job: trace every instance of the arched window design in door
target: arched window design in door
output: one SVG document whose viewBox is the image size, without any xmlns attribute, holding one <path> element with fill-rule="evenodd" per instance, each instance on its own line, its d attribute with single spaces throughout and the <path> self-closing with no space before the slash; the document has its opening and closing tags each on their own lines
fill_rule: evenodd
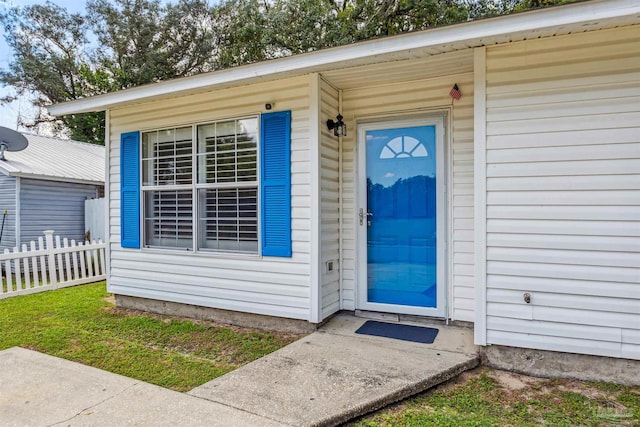
<svg viewBox="0 0 640 427">
<path fill-rule="evenodd" d="M 414 137 L 408 136 L 401 136 L 392 139 L 381 150 L 379 158 L 383 159 L 421 157 L 425 157 L 429 156 L 428 152 L 424 144 Z"/>
</svg>

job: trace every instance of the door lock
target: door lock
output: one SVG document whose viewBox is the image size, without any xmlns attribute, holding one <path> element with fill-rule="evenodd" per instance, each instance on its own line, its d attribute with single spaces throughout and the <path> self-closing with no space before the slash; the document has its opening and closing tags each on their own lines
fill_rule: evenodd
<svg viewBox="0 0 640 427">
<path fill-rule="evenodd" d="M 360 225 L 364 225 L 364 219 L 366 215 L 366 217 L 373 216 L 373 213 L 369 212 L 364 212 L 364 210 L 365 209 L 361 208 L 359 210 L 359 221 Z M 367 225 L 369 226 L 372 224 L 371 223 L 368 219 L 367 221 Z"/>
</svg>

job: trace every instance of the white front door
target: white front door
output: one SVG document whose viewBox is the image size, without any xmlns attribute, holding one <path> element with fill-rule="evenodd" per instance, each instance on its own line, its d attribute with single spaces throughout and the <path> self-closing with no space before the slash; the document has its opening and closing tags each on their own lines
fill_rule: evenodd
<svg viewBox="0 0 640 427">
<path fill-rule="evenodd" d="M 359 125 L 358 130 L 358 220 L 358 271 L 357 308 L 364 310 L 443 317 L 445 313 L 445 228 L 444 117 L 387 121 Z"/>
</svg>

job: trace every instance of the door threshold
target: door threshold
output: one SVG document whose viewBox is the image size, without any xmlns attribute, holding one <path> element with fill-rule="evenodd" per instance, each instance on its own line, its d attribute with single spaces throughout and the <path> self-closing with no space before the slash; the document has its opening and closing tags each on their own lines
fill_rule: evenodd
<svg viewBox="0 0 640 427">
<path fill-rule="evenodd" d="M 367 319 L 383 321 L 392 322 L 400 322 L 400 316 L 399 314 L 379 312 L 370 311 L 362 310 L 355 310 L 355 317 L 365 318 Z"/>
<path fill-rule="evenodd" d="M 472 323 L 450 321 L 444 318 L 426 316 L 390 313 L 372 311 L 362 310 L 355 310 L 354 315 L 356 317 L 388 322 L 401 323 L 409 323 L 433 326 L 453 326 L 470 328 L 474 327 Z"/>
</svg>

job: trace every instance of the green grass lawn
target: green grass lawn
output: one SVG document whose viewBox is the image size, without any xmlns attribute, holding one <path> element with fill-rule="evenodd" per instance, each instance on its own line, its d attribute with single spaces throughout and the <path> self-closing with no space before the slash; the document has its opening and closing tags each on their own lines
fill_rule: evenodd
<svg viewBox="0 0 640 427">
<path fill-rule="evenodd" d="M 274 333 L 174 318 L 118 309 L 109 301 L 104 282 L 0 300 L 0 350 L 18 346 L 74 361 L 179 391 L 187 391 L 278 349 L 296 340 L 299 336 Z"/>
<path fill-rule="evenodd" d="M 552 380 L 535 378 L 487 368 L 480 368 L 464 374 L 456 380 L 359 420 L 352 425 L 363 427 L 386 426 L 449 426 L 454 427 L 507 426 L 640 426 L 640 387 L 628 387 L 611 384 L 556 379 Z"/>
</svg>

